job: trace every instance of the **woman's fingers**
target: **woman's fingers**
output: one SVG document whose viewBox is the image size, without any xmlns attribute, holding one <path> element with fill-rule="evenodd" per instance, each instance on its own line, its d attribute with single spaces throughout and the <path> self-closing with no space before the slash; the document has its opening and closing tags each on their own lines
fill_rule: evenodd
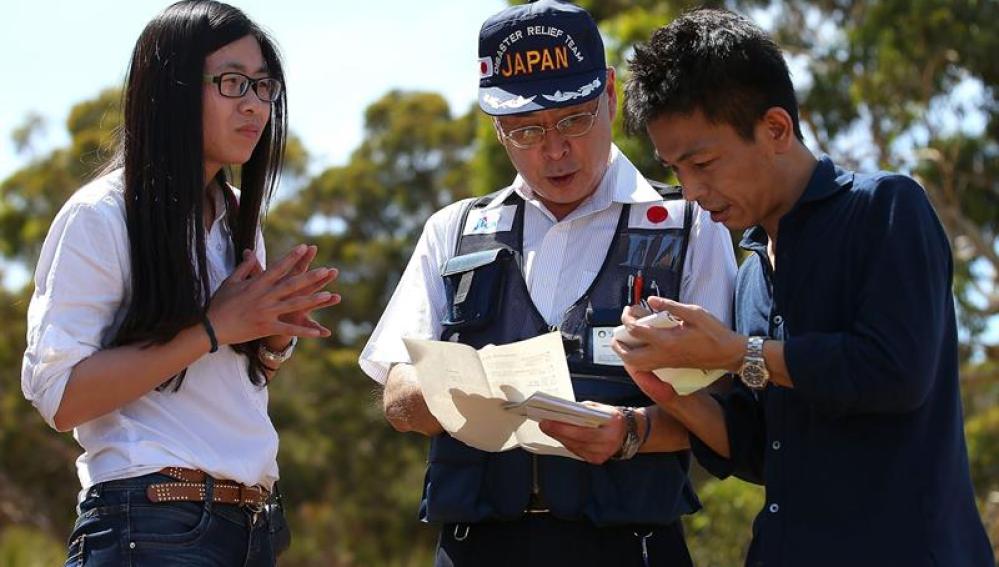
<svg viewBox="0 0 999 567">
<path fill-rule="evenodd" d="M 300 274 L 306 272 L 318 253 L 318 247 L 314 245 L 308 245 L 306 252 L 296 264 L 290 273 L 294 275 Z"/>
<path fill-rule="evenodd" d="M 281 294 L 281 298 L 287 298 L 293 296 L 302 296 L 311 295 L 320 291 L 327 286 L 336 278 L 336 273 L 334 269 L 334 272 L 321 279 L 298 290 L 292 294 Z M 335 293 L 333 295 L 339 300 L 340 296 Z"/>
<path fill-rule="evenodd" d="M 311 295 L 321 290 L 331 283 L 335 279 L 337 274 L 336 274 L 335 269 L 333 272 L 311 284 L 303 288 L 299 289 L 296 295 Z"/>
<path fill-rule="evenodd" d="M 298 325 L 290 323 L 278 322 L 272 327 L 272 332 L 262 336 L 275 335 L 295 336 L 303 338 L 318 338 L 331 335 L 331 331 L 320 325 L 318 328 L 306 325 Z"/>
<path fill-rule="evenodd" d="M 253 275 L 255 271 L 259 272 L 261 268 L 256 256 L 250 250 L 243 250 L 242 260 L 236 268 L 227 279 L 231 281 L 238 282 L 244 281 Z"/>
<path fill-rule="evenodd" d="M 330 295 L 328 300 L 308 305 L 310 306 L 304 309 L 286 313 L 285 315 L 297 313 L 301 314 L 306 320 L 310 320 L 308 314 L 340 303 L 342 298 L 339 294 L 334 293 Z"/>
<path fill-rule="evenodd" d="M 334 280 L 338 276 L 338 271 L 334 268 L 320 267 L 298 275 L 289 276 L 278 284 L 274 286 L 272 290 L 278 297 L 282 298 L 309 293 L 307 290 L 313 288 L 320 289 Z"/>
<path fill-rule="evenodd" d="M 311 312 L 340 303 L 341 295 L 323 289 L 338 277 L 338 269 L 324 267 L 308 270 L 317 253 L 317 246 L 298 245 L 267 270 L 263 270 L 252 251 L 245 251 L 242 261 L 229 279 L 235 282 L 246 282 L 239 286 L 225 285 L 213 296 L 211 312 L 219 334 L 226 337 L 226 343 L 237 343 L 275 334 L 291 334 L 304 337 L 329 337 L 332 331 L 310 318 Z"/>
<path fill-rule="evenodd" d="M 339 301 L 339 296 L 330 292 L 320 292 L 315 294 L 306 296 L 297 296 L 288 298 L 281 301 L 273 307 L 273 311 L 278 314 L 282 314 L 298 312 L 308 312 L 316 309 L 326 304 L 331 304 Z"/>
<path fill-rule="evenodd" d="M 301 325 L 309 327 L 320 331 L 322 337 L 327 337 L 331 335 L 330 331 L 319 323 L 310 317 L 305 319 L 305 321 L 300 323 Z"/>
<path fill-rule="evenodd" d="M 271 285 L 279 281 L 290 273 L 308 252 L 310 248 L 302 243 L 296 246 L 275 264 L 269 267 L 264 271 L 259 280 L 263 285 Z"/>
<path fill-rule="evenodd" d="M 342 296 L 336 293 L 332 293 L 328 301 L 324 303 L 313 309 L 314 310 L 331 306 L 338 304 L 342 301 Z"/>
</svg>

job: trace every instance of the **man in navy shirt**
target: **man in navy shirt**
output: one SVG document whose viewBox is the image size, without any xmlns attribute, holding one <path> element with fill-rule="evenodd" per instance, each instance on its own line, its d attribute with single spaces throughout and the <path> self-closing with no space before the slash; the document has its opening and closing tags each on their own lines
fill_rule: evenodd
<svg viewBox="0 0 999 567">
<path fill-rule="evenodd" d="M 659 299 L 649 302 L 678 316 L 684 324 L 671 330 L 635 326 L 636 309 L 625 314 L 625 323 L 644 347 L 613 346 L 643 390 L 689 430 L 692 450 L 706 468 L 721 478 L 734 475 L 766 486 L 766 503 L 755 522 L 747 566 L 992 566 L 992 552 L 975 506 L 969 472 L 958 383 L 957 334 L 952 290 L 952 263 L 948 240 L 922 188 L 909 177 L 892 173 L 859 174 L 836 167 L 829 158 L 816 159 L 802 143 L 793 86 L 779 47 L 752 22 L 728 12 L 698 9 L 657 31 L 632 59 L 625 109 L 630 129 L 648 133 L 663 164 L 674 169 L 689 200 L 696 200 L 718 223 L 747 230 L 741 246 L 752 253 L 738 272 L 734 333 L 699 307 Z M 724 368 L 740 374 L 741 381 L 725 394 L 680 396 L 648 371 L 664 367 Z"/>
</svg>

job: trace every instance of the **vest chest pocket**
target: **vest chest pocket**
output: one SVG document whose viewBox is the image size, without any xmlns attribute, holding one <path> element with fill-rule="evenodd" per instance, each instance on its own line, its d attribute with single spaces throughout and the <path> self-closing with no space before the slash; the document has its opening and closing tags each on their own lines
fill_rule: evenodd
<svg viewBox="0 0 999 567">
<path fill-rule="evenodd" d="M 513 251 L 507 248 L 497 248 L 454 257 L 447 261 L 442 270 L 448 304 L 447 312 L 442 324 L 447 330 L 452 332 L 476 329 L 484 326 L 492 320 L 500 306 L 501 299 L 509 264 L 514 256 Z"/>
</svg>

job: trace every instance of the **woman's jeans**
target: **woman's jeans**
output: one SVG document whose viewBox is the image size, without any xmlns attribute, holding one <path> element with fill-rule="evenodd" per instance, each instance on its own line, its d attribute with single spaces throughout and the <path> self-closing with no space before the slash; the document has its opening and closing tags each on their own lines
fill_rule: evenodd
<svg viewBox="0 0 999 567">
<path fill-rule="evenodd" d="M 151 484 L 176 481 L 172 478 L 157 473 L 134 478 L 105 482 L 90 488 L 78 508 L 78 517 L 69 540 L 67 567 L 102 567 L 106 566 L 157 567 L 188 566 L 194 567 L 267 566 L 275 565 L 265 514 L 242 506 L 212 503 L 210 495 L 205 502 L 152 503 L 146 496 L 146 487 Z M 211 495 L 211 479 L 205 487 Z"/>
</svg>

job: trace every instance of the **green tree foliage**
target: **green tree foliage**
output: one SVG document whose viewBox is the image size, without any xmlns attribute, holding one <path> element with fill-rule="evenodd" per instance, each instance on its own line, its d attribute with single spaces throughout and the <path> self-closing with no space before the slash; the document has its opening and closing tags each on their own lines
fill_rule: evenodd
<svg viewBox="0 0 999 567">
<path fill-rule="evenodd" d="M 16 567 L 49 567 L 63 564 L 65 560 L 65 549 L 55 540 L 43 532 L 21 526 L 15 526 L 8 529 L 0 529 L 0 565 Z"/>
<path fill-rule="evenodd" d="M 741 565 L 748 550 L 749 539 L 747 535 L 755 517 L 764 504 L 764 494 L 761 488 L 736 479 L 726 480 L 709 479 L 698 485 L 698 493 L 705 511 L 683 518 L 688 543 L 695 565 L 702 567 L 725 567 Z"/>
<path fill-rule="evenodd" d="M 21 395 L 19 371 L 25 346 L 26 310 L 31 291 L 30 287 L 16 291 L 0 289 L 0 317 L 4 322 L 0 344 L 0 366 L 5 369 L 0 377 L 0 527 L 8 522 L 28 526 L 61 540 L 67 536 L 74 515 L 73 506 L 79 488 L 74 462 L 80 451 L 71 436 L 55 434 Z M 76 105 L 70 112 L 66 125 L 71 138 L 70 147 L 58 149 L 37 158 L 0 183 L 0 258 L 33 267 L 51 220 L 66 199 L 101 166 L 102 155 L 109 155 L 114 128 L 120 123 L 119 91 L 110 88 L 91 100 Z"/>
<path fill-rule="evenodd" d="M 500 140 L 492 118 L 482 113 L 475 107 L 470 112 L 476 116 L 477 127 L 475 133 L 476 138 L 475 151 L 472 161 L 471 169 L 474 173 L 471 183 L 475 195 L 483 195 L 493 192 L 509 185 L 516 175 L 516 171 L 507 156 L 506 151 Z"/>
<path fill-rule="evenodd" d="M 999 476 L 999 437 L 995 433 L 999 428 L 999 407 L 993 407 L 984 410 L 969 418 L 966 422 L 965 428 L 969 452 L 978 457 L 972 461 L 972 471 L 977 493 L 983 494 L 995 487 L 994 483 Z"/>
<path fill-rule="evenodd" d="M 27 166 L 19 170 L 0 184 L 0 255 L 9 260 L 33 261 L 37 256 L 51 220 L 66 199 L 80 185 L 80 181 L 91 177 L 112 152 L 113 129 L 122 121 L 119 108 L 120 90 L 110 89 L 103 92 L 95 99 L 78 104 L 71 110 L 66 126 L 72 139 L 70 147 L 56 150 L 33 161 Z"/>
<path fill-rule="evenodd" d="M 11 137 L 16 153 L 21 153 L 30 152 L 33 148 L 34 138 L 44 132 L 45 128 L 45 122 L 43 116 L 33 112 L 27 116 L 22 124 L 13 130 Z"/>
<path fill-rule="evenodd" d="M 74 462 L 78 454 L 77 446 L 69 435 L 58 435 L 45 424 L 31 405 L 24 401 L 20 388 L 19 371 L 25 346 L 26 310 L 29 294 L 27 290 L 15 292 L 0 289 L 0 317 L 5 323 L 0 331 L 3 339 L 0 343 L 0 367 L 6 369 L 0 377 L 0 484 L 0 528 L 8 523 L 21 525 L 64 538 L 68 533 L 68 526 L 74 515 L 72 507 L 79 488 L 76 478 Z"/>
</svg>

